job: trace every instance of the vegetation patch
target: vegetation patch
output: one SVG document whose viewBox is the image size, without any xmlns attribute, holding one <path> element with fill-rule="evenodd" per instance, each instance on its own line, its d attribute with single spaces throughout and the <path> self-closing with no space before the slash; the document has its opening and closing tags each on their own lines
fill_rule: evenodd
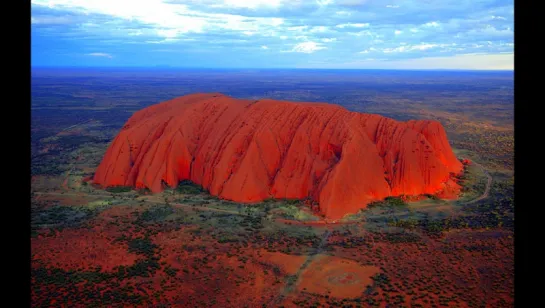
<svg viewBox="0 0 545 308">
<path fill-rule="evenodd" d="M 404 200 L 403 196 L 388 196 L 390 197 L 386 197 L 383 201 L 376 201 L 372 202 L 367 205 L 368 208 L 381 207 L 401 207 L 409 205 L 404 201 Z"/>
<path fill-rule="evenodd" d="M 44 208 L 33 207 L 31 210 L 31 229 L 35 230 L 40 228 L 53 227 L 73 227 L 93 217 L 97 214 L 97 211 L 83 207 L 65 206 L 52 206 L 54 207 Z"/>
<path fill-rule="evenodd" d="M 164 220 L 166 217 L 174 213 L 174 209 L 169 205 L 165 205 L 161 206 L 154 206 L 148 209 L 141 213 L 137 219 L 137 222 L 151 222 Z"/>
<path fill-rule="evenodd" d="M 112 187 L 107 187 L 105 190 L 111 193 L 123 193 L 132 191 L 132 187 L 130 186 L 110 186 Z"/>
<path fill-rule="evenodd" d="M 195 195 L 201 194 L 206 192 L 207 191 L 201 187 L 203 186 L 200 186 L 192 182 L 187 180 L 182 180 L 178 185 L 175 190 L 175 192 L 180 194 Z"/>
</svg>

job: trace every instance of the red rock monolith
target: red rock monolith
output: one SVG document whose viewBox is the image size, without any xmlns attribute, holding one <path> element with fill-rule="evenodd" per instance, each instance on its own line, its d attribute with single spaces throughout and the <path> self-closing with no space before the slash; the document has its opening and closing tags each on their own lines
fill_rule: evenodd
<svg viewBox="0 0 545 308">
<path fill-rule="evenodd" d="M 366 207 L 369 202 L 397 195 L 437 194 L 459 188 L 451 177 L 461 171 L 463 166 L 453 153 L 442 125 L 436 121 L 425 120 L 401 122 L 378 115 L 353 112 L 334 104 L 291 102 L 263 99 L 258 101 L 239 99 L 216 93 L 199 94 L 185 96 L 151 106 L 137 112 L 128 120 L 108 149 L 94 176 L 94 183 L 103 186 L 132 186 L 138 188 L 148 188 L 153 192 L 162 192 L 165 184 L 174 189 L 181 180 L 189 180 L 204 187 L 213 195 L 238 202 L 257 202 L 268 198 L 311 199 L 319 202 L 320 212 L 330 219 L 337 219 Z"/>
</svg>

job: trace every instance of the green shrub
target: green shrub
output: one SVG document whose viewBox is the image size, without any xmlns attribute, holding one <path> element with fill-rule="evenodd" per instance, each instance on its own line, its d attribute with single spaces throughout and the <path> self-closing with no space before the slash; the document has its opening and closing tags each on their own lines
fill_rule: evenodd
<svg viewBox="0 0 545 308">
<path fill-rule="evenodd" d="M 106 190 L 107 191 L 111 193 L 120 193 L 129 192 L 133 189 L 132 188 L 131 186 L 113 186 L 111 187 L 107 187 Z"/>
<path fill-rule="evenodd" d="M 192 182 L 187 180 L 182 180 L 178 185 L 176 189 L 176 192 L 181 194 L 185 194 L 194 195 L 202 193 L 206 191 L 200 186 Z"/>
</svg>

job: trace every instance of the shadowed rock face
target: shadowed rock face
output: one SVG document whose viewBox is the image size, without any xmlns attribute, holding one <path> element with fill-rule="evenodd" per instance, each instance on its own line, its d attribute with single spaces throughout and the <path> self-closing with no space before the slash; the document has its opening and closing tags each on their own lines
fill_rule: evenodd
<svg viewBox="0 0 545 308">
<path fill-rule="evenodd" d="M 388 196 L 430 194 L 455 191 L 459 188 L 451 179 L 451 173 L 461 173 L 462 166 L 453 153 L 441 123 L 434 121 L 417 121 L 399 122 L 379 115 L 351 112 L 338 105 L 319 103 L 297 103 L 264 99 L 257 101 L 237 99 L 216 93 L 188 95 L 148 107 L 135 113 L 127 122 L 108 149 L 94 176 L 94 182 L 104 187 L 121 185 L 148 188 L 153 192 L 162 191 L 164 183 L 175 188 L 179 182 L 187 179 L 201 185 L 214 195 L 238 202 L 256 202 L 269 198 L 303 199 L 309 197 L 319 203 L 321 213 L 332 220 L 366 207 L 368 203 Z"/>
</svg>

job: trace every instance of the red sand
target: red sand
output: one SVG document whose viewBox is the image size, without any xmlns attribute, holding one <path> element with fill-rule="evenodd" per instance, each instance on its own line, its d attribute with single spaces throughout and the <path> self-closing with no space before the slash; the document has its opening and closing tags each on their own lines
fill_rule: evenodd
<svg viewBox="0 0 545 308">
<path fill-rule="evenodd" d="M 371 277 L 380 272 L 379 268 L 372 266 L 363 266 L 354 261 L 347 259 L 323 255 L 319 255 L 307 269 L 302 273 L 297 286 L 297 290 L 323 295 L 328 295 L 339 298 L 354 298 L 361 297 L 367 286 L 373 283 Z"/>
<path fill-rule="evenodd" d="M 98 228 L 92 230 L 82 229 L 69 229 L 58 232 L 56 237 L 45 237 L 41 236 L 36 239 L 31 239 L 31 249 L 33 253 L 33 260 L 41 260 L 52 266 L 68 270 L 87 270 L 99 266 L 105 271 L 110 271 L 117 266 L 132 266 L 141 256 L 128 252 L 127 244 L 123 243 L 112 243 L 112 239 Z"/>
<path fill-rule="evenodd" d="M 378 115 L 351 112 L 340 106 L 322 103 L 297 103 L 264 99 L 257 101 L 236 99 L 217 93 L 188 95 L 148 107 L 135 113 L 127 122 L 107 151 L 94 176 L 94 183 L 104 186 L 133 186 L 159 192 L 163 190 L 163 182 L 174 188 L 182 180 L 188 179 L 208 189 L 212 195 L 239 202 L 257 202 L 269 198 L 303 199 L 308 197 L 320 203 L 320 211 L 328 218 L 337 219 L 365 207 L 369 202 L 382 199 L 388 196 L 450 193 L 460 188 L 451 178 L 451 173 L 460 173 L 462 166 L 453 153 L 441 124 L 436 121 L 416 121 L 400 122 Z"/>
<path fill-rule="evenodd" d="M 282 253 L 278 252 L 269 252 L 263 249 L 260 252 L 260 259 L 262 262 L 276 266 L 278 266 L 282 272 L 288 275 L 294 275 L 304 263 L 307 257 L 303 255 L 302 256 L 292 255 Z"/>
</svg>

